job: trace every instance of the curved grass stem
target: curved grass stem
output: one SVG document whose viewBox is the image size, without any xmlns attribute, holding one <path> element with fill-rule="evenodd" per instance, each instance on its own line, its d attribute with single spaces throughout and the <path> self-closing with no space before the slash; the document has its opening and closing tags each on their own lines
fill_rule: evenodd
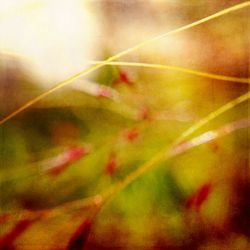
<svg viewBox="0 0 250 250">
<path fill-rule="evenodd" d="M 153 69 L 166 70 L 176 71 L 190 74 L 211 79 L 233 82 L 244 83 L 250 84 L 250 78 L 231 77 L 229 76 L 222 75 L 205 72 L 194 70 L 192 69 L 175 66 L 160 64 L 141 63 L 131 62 L 109 62 L 105 64 L 108 65 L 122 66 L 137 67 L 149 68 Z M 102 62 L 104 61 L 92 61 L 89 63 L 93 64 L 97 64 Z"/>
<path fill-rule="evenodd" d="M 134 46 L 122 51 L 115 55 L 110 57 L 106 60 L 100 63 L 82 71 L 68 78 L 61 82 L 60 82 L 50 89 L 34 98 L 29 101 L 8 115 L 0 120 L 0 125 L 1 125 L 12 118 L 44 98 L 65 86 L 77 79 L 90 73 L 106 65 L 106 63 L 119 59 L 121 57 L 152 43 L 158 40 L 168 36 L 176 34 L 202 24 L 219 17 L 243 8 L 250 6 L 250 0 L 233 6 L 220 11 L 216 13 L 206 17 L 194 22 L 168 32 L 164 33 L 142 42 Z"/>
<path fill-rule="evenodd" d="M 165 160 L 169 160 L 174 157 L 183 153 L 195 147 L 206 143 L 213 140 L 231 133 L 240 129 L 250 127 L 250 118 L 248 117 L 226 124 L 215 130 L 211 130 L 204 133 L 186 142 L 180 143 L 180 138 L 185 136 L 180 136 L 172 145 L 168 146 L 162 150 L 149 160 L 139 167 L 134 171 L 129 174 L 121 181 L 115 184 L 103 192 L 94 196 L 78 200 L 61 205 L 52 209 L 41 210 L 30 212 L 19 212 L 16 217 L 12 216 L 8 214 L 9 217 L 7 221 L 12 220 L 17 220 L 27 218 L 33 218 L 38 214 L 42 214 L 44 218 L 50 218 L 60 216 L 64 212 L 71 211 L 75 211 L 84 209 L 88 207 L 95 207 L 99 212 L 103 206 L 112 201 L 114 197 L 124 189 L 135 180 L 151 169 L 152 169 L 158 164 Z"/>
<path fill-rule="evenodd" d="M 149 160 L 140 166 L 134 171 L 129 174 L 121 181 L 115 184 L 100 194 L 100 196 L 103 202 L 100 204 L 105 204 L 113 199 L 115 196 L 117 194 L 125 188 L 131 183 L 139 177 L 163 161 L 168 160 L 177 155 L 185 152 L 190 149 L 194 147 L 205 143 L 209 141 L 225 135 L 242 128 L 250 126 L 250 118 L 244 119 L 227 124 L 216 130 L 206 132 L 201 135 L 194 138 L 184 143 L 182 142 L 199 129 L 213 120 L 217 117 L 222 114 L 250 98 L 250 91 L 227 103 L 216 110 L 210 113 L 205 117 L 201 119 L 196 123 L 192 126 L 183 132 L 172 144 L 164 148 Z M 80 199 L 78 202 L 78 207 L 81 207 L 81 201 Z M 85 199 L 81 200 L 85 204 Z"/>
<path fill-rule="evenodd" d="M 155 167 L 163 161 L 169 160 L 174 157 L 183 153 L 195 147 L 209 142 L 243 128 L 246 128 L 250 126 L 250 118 L 244 118 L 225 125 L 215 130 L 208 131 L 184 143 L 176 144 L 169 146 L 161 151 L 148 161 L 142 165 L 134 171 L 129 174 L 121 181 L 117 183 L 102 194 L 103 200 L 106 200 L 105 204 L 108 202 L 112 201 L 116 194 L 120 193 L 124 189 L 135 180 L 151 169 Z"/>
<path fill-rule="evenodd" d="M 216 110 L 210 113 L 205 117 L 201 119 L 189 128 L 182 133 L 175 141 L 174 144 L 176 145 L 180 143 L 191 135 L 199 129 L 207 124 L 211 121 L 218 117 L 220 115 L 231 109 L 240 104 L 250 99 L 250 91 L 248 91 L 248 92 L 227 103 Z"/>
</svg>

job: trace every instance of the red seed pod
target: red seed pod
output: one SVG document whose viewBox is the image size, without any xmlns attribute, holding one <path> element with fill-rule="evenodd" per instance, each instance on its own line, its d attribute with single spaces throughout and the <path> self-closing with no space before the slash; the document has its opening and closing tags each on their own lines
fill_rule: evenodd
<svg viewBox="0 0 250 250">
<path fill-rule="evenodd" d="M 105 170 L 106 174 L 111 175 L 115 174 L 114 173 L 117 169 L 118 165 L 117 156 L 115 154 L 111 154 L 109 157 L 109 158 L 105 166 Z"/>
<path fill-rule="evenodd" d="M 193 195 L 192 195 L 189 197 L 187 199 L 185 203 L 185 207 L 188 209 L 194 208 L 193 207 L 195 203 L 195 199 L 196 197 L 194 193 Z"/>
<path fill-rule="evenodd" d="M 4 236 L 0 238 L 0 248 L 1 250 L 14 249 L 13 245 L 15 240 L 31 226 L 37 219 L 33 219 L 25 219 L 21 220 L 7 233 Z"/>
<path fill-rule="evenodd" d="M 124 71 L 119 71 L 118 79 L 113 83 L 116 84 L 124 84 L 130 86 L 134 85 L 133 84 L 133 83 L 126 72 Z"/>
<path fill-rule="evenodd" d="M 88 153 L 89 153 L 89 149 L 85 147 L 73 147 L 71 148 L 66 152 L 67 156 L 69 162 L 73 162 L 77 160 L 78 160 L 84 156 Z"/>
<path fill-rule="evenodd" d="M 200 208 L 208 198 L 208 197 L 211 192 L 211 184 L 205 184 L 198 190 L 196 198 L 195 205 L 197 209 L 201 209 Z"/>
<path fill-rule="evenodd" d="M 120 71 L 119 73 L 119 77 L 120 81 L 125 83 L 129 85 L 133 84 L 132 83 L 128 76 L 128 74 L 124 71 Z"/>
<path fill-rule="evenodd" d="M 133 129 L 130 129 L 126 131 L 125 130 L 124 136 L 127 140 L 132 142 L 133 141 L 137 139 L 139 135 L 139 131 L 135 128 L 131 128 Z"/>
<path fill-rule="evenodd" d="M 80 159 L 90 152 L 90 148 L 88 147 L 77 146 L 69 148 L 66 152 L 65 152 L 53 158 L 48 160 L 45 164 L 46 166 L 45 170 L 50 174 L 56 176 L 63 172 L 69 165 L 76 161 Z"/>
<path fill-rule="evenodd" d="M 208 197 L 212 190 L 212 186 L 211 183 L 207 183 L 203 185 L 200 188 L 186 200 L 186 207 L 189 209 L 193 208 L 199 211 L 201 207 L 208 198 Z"/>
<path fill-rule="evenodd" d="M 88 238 L 90 231 L 92 223 L 91 220 L 87 219 L 86 220 L 85 219 L 76 230 L 72 236 L 66 248 L 66 250 L 82 250 L 84 247 Z"/>
</svg>

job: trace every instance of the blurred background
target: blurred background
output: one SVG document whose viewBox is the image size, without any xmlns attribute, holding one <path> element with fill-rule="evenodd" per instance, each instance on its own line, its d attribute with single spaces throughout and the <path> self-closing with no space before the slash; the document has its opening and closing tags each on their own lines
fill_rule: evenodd
<svg viewBox="0 0 250 250">
<path fill-rule="evenodd" d="M 84 219 L 91 217 L 96 208 L 93 204 L 81 210 L 65 209 L 65 205 L 102 192 L 135 170 L 176 139 L 183 131 L 208 114 L 233 99 L 247 92 L 249 84 L 210 79 L 177 71 L 118 65 L 108 65 L 76 81 L 52 94 L 0 126 L 0 249 L 81 249 L 82 245 L 69 246 L 75 231 Z M 83 245 L 87 249 L 197 249 L 201 250 L 220 249 L 245 250 L 250 248 L 250 214 L 249 129 L 243 129 L 191 150 L 168 161 L 163 162 L 136 180 L 124 190 L 98 214 Z M 188 0 L 106 0 L 102 1 L 64 0 L 1 0 L 0 5 L 0 119 L 4 118 L 23 104 L 65 79 L 91 66 L 96 60 L 100 61 L 140 42 L 195 21 L 221 10 L 243 2 L 234 0 L 212 1 Z M 231 13 L 175 35 L 164 38 L 122 57 L 120 61 L 169 65 L 234 77 L 247 78 L 249 74 L 249 7 Z M 249 115 L 249 103 L 245 102 L 219 117 L 200 130 L 197 135 Z M 33 215 L 41 210 L 58 211 L 56 216 L 40 218 L 28 227 L 22 230 L 16 226 L 26 216 Z"/>
</svg>

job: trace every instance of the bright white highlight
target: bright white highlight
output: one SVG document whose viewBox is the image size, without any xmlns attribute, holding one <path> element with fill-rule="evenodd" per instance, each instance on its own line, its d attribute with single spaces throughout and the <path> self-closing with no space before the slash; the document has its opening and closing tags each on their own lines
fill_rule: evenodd
<svg viewBox="0 0 250 250">
<path fill-rule="evenodd" d="M 1 0 L 0 5 L 0 53 L 6 51 L 15 54 L 22 55 L 24 59 L 29 59 L 28 67 L 33 74 L 37 79 L 45 84 L 51 84 L 64 79 L 74 74 L 87 67 L 87 61 L 94 58 L 96 48 L 97 34 L 97 22 L 94 15 L 86 2 L 78 0 Z"/>
</svg>

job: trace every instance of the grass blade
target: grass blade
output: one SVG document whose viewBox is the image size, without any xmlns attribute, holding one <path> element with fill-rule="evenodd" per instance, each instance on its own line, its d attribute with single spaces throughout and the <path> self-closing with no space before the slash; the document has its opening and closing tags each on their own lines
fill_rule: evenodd
<svg viewBox="0 0 250 250">
<path fill-rule="evenodd" d="M 250 126 L 250 118 L 245 118 L 225 125 L 216 130 L 209 131 L 186 142 L 181 144 L 176 144 L 172 147 L 170 147 L 161 151 L 155 156 L 148 161 L 140 167 L 128 175 L 125 179 L 118 183 L 113 186 L 103 194 L 104 199 L 111 200 L 113 199 L 113 197 L 125 188 L 131 183 L 139 177 L 151 169 L 164 160 L 168 160 L 175 156 L 183 153 L 195 147 L 206 143 L 213 140 L 231 133 L 242 128 L 246 128 Z"/>
<path fill-rule="evenodd" d="M 113 197 L 128 185 L 143 174 L 151 169 L 164 160 L 166 160 L 189 149 L 191 149 L 191 144 L 196 141 L 197 145 L 197 139 L 199 136 L 189 141 L 192 142 L 188 147 L 183 149 L 183 141 L 196 131 L 213 120 L 220 115 L 231 109 L 250 98 L 250 91 L 244 94 L 220 107 L 220 108 L 212 112 L 205 117 L 200 120 L 192 126 L 183 132 L 172 144 L 163 149 L 157 154 L 138 168 L 133 172 L 128 175 L 123 181 L 116 184 L 102 193 L 91 197 L 78 200 L 65 204 L 60 207 L 50 210 L 46 211 L 46 216 L 55 216 L 61 213 L 64 209 L 68 210 L 69 209 L 77 210 L 85 207 L 92 206 L 102 206 L 109 199 Z M 233 125 L 229 125 L 229 131 L 228 133 L 230 133 L 237 129 L 240 129 L 236 123 L 237 126 Z M 31 214 L 25 215 L 25 212 L 20 218 L 26 217 L 30 218 Z M 246 125 L 244 121 L 243 123 L 244 126 L 249 126 L 249 118 Z M 224 125 L 221 129 L 226 131 L 225 128 L 228 125 Z M 225 135 L 223 133 L 219 133 L 216 138 L 220 136 Z M 11 221 L 11 216 L 7 219 Z M 36 212 L 33 211 L 34 214 L 35 216 Z M 205 138 L 208 136 L 206 134 Z M 200 137 L 202 138 L 202 134 Z M 181 147 L 182 144 L 182 150 Z"/>
<path fill-rule="evenodd" d="M 206 78 L 219 80 L 232 82 L 245 83 L 250 84 L 250 78 L 231 77 L 229 76 L 215 74 L 194 70 L 192 69 L 175 66 L 160 64 L 141 63 L 131 62 L 109 62 L 105 64 L 107 65 L 124 66 L 136 67 L 153 68 L 151 69 L 167 70 L 176 71 L 186 73 L 193 75 L 204 77 Z M 97 64 L 105 61 L 92 61 L 91 64 Z"/>
<path fill-rule="evenodd" d="M 214 19 L 224 15 L 246 7 L 250 6 L 250 0 L 245 2 L 241 3 L 225 9 L 211 15 L 189 24 L 168 32 L 162 34 L 142 42 L 119 53 L 98 64 L 84 70 L 74 75 L 55 85 L 54 87 L 32 99 L 14 111 L 2 119 L 0 121 L 0 125 L 1 125 L 12 118 L 47 96 L 67 85 L 75 80 L 96 70 L 106 65 L 106 63 L 119 59 L 121 57 L 141 48 L 158 40 L 165 37 L 176 34 L 194 27 Z"/>
</svg>

